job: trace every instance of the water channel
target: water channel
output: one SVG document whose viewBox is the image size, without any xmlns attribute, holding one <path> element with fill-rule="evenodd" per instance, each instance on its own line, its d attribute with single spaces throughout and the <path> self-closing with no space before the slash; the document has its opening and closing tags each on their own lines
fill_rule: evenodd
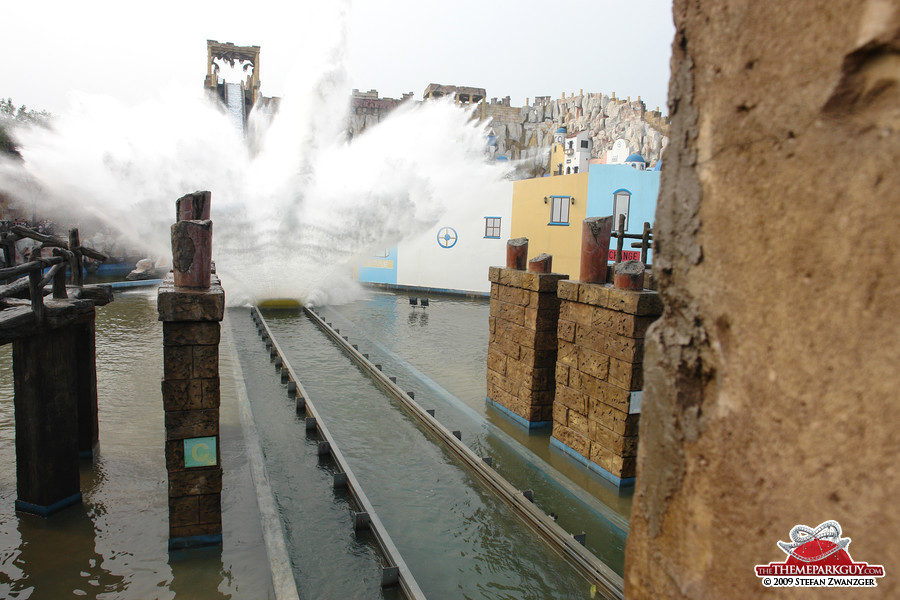
<svg viewBox="0 0 900 600">
<path fill-rule="evenodd" d="M 331 466 L 320 459 L 256 334 L 247 308 L 226 310 L 220 365 L 222 384 L 222 446 L 226 491 L 223 495 L 224 542 L 222 549 L 167 553 L 166 473 L 163 457 L 163 414 L 160 395 L 161 329 L 156 316 L 154 292 L 117 293 L 115 302 L 97 310 L 97 350 L 101 456 L 81 468 L 84 503 L 47 521 L 14 512 L 15 461 L 11 347 L 0 349 L 0 458 L 7 467 L 0 472 L 0 597 L 25 598 L 93 597 L 98 598 L 274 598 L 235 396 L 238 385 L 250 400 L 300 595 L 304 598 L 395 598 L 397 588 L 380 588 L 380 558 L 366 534 L 352 532 L 349 498 L 332 489 Z M 425 594 L 434 598 L 591 598 L 590 584 L 520 523 L 506 508 L 344 356 L 301 311 L 265 312 L 274 333 Z M 571 532 L 586 531 L 588 548 L 620 574 L 630 499 L 547 445 L 547 434 L 528 434 L 484 404 L 487 301 L 433 297 L 429 309 L 410 309 L 405 296 L 373 291 L 366 300 L 321 310 L 338 327 L 431 408 L 448 428 L 461 430 L 465 442 L 482 454 L 494 456 L 496 469 L 517 487 L 534 489 L 538 506 L 559 515 L 559 524 Z"/>
</svg>

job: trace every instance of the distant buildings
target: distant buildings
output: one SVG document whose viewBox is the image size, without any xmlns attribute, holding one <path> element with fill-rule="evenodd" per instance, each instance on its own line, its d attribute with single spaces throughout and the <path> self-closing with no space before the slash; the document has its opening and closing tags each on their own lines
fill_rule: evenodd
<svg viewBox="0 0 900 600">
<path fill-rule="evenodd" d="M 642 234 L 645 221 L 653 225 L 660 178 L 659 169 L 647 170 L 643 156 L 629 150 L 627 143 L 617 141 L 606 158 L 614 161 L 611 165 L 589 161 L 590 141 L 584 133 L 569 134 L 559 127 L 554 134 L 551 156 L 561 174 L 517 180 L 510 183 L 510 193 L 488 206 L 458 206 L 433 228 L 416 233 L 393 248 L 387 249 L 363 261 L 358 270 L 358 280 L 403 288 L 422 288 L 445 291 L 485 293 L 490 289 L 487 274 L 488 266 L 505 265 L 505 244 L 509 238 L 524 237 L 529 238 L 529 256 L 546 252 L 553 257 L 553 271 L 578 278 L 582 229 L 581 224 L 586 217 L 614 215 L 617 224 L 620 215 L 625 216 L 625 233 Z M 624 259 L 637 259 L 641 254 L 628 243 L 624 249 Z M 610 261 L 614 260 L 614 250 L 610 250 Z"/>
</svg>

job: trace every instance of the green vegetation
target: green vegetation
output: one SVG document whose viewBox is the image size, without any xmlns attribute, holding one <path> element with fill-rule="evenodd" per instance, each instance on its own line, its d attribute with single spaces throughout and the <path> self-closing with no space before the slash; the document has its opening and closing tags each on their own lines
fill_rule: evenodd
<svg viewBox="0 0 900 600">
<path fill-rule="evenodd" d="M 18 154 L 12 130 L 19 125 L 31 124 L 43 126 L 48 126 L 52 116 L 50 112 L 30 110 L 24 105 L 17 108 L 10 97 L 4 100 L 0 99 L 0 152 L 10 154 Z"/>
</svg>

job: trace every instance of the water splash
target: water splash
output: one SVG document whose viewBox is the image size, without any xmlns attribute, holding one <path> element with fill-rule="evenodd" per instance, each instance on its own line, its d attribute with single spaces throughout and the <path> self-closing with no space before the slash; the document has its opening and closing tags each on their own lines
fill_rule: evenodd
<svg viewBox="0 0 900 600">
<path fill-rule="evenodd" d="M 435 224 L 443 213 L 458 203 L 489 203 L 510 168 L 483 161 L 484 128 L 471 119 L 471 113 L 446 102 L 410 103 L 395 110 L 385 121 L 349 142 L 345 136 L 350 93 L 343 63 L 345 36 L 340 35 L 320 60 L 309 62 L 292 78 L 274 120 L 252 113 L 245 144 L 226 111 L 214 105 L 202 90 L 171 88 L 159 91 L 137 106 L 126 106 L 112 99 L 80 94 L 72 96 L 72 109 L 53 122 L 53 129 L 17 130 L 24 162 L 0 162 L 0 189 L 37 213 L 90 228 L 89 219 L 107 225 L 134 243 L 140 242 L 150 255 L 169 256 L 169 228 L 174 218 L 174 200 L 187 192 L 206 188 L 213 192 L 214 256 L 230 304 L 252 303 L 269 298 L 293 298 L 310 303 L 337 303 L 360 295 L 351 271 L 361 258 Z"/>
</svg>

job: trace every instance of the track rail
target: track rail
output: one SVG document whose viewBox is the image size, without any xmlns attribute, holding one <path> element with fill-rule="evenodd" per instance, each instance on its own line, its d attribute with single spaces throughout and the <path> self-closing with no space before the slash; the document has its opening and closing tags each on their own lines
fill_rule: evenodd
<svg viewBox="0 0 900 600">
<path fill-rule="evenodd" d="M 507 504 L 517 516 L 554 550 L 592 583 L 602 597 L 617 600 L 624 598 L 624 583 L 622 578 L 593 554 L 532 502 L 524 492 L 517 489 L 421 406 L 390 377 L 384 373 L 343 336 L 312 309 L 304 307 L 306 313 L 351 359 L 399 402 L 403 408 L 433 434 L 467 466 L 481 481 Z"/>
<path fill-rule="evenodd" d="M 272 334 L 267 323 L 256 308 L 252 308 L 251 315 L 272 359 L 281 372 L 282 382 L 287 384 L 289 394 L 295 396 L 298 412 L 304 409 L 306 416 L 306 429 L 317 431 L 319 437 L 318 450 L 320 456 L 329 455 L 338 469 L 334 474 L 334 488 L 345 488 L 361 511 L 354 513 L 353 525 L 355 529 L 368 529 L 372 534 L 386 563 L 382 568 L 382 587 L 398 584 L 406 597 L 412 600 L 424 600 L 425 596 L 412 575 L 409 569 L 351 469 L 303 386 L 299 378 Z"/>
</svg>

